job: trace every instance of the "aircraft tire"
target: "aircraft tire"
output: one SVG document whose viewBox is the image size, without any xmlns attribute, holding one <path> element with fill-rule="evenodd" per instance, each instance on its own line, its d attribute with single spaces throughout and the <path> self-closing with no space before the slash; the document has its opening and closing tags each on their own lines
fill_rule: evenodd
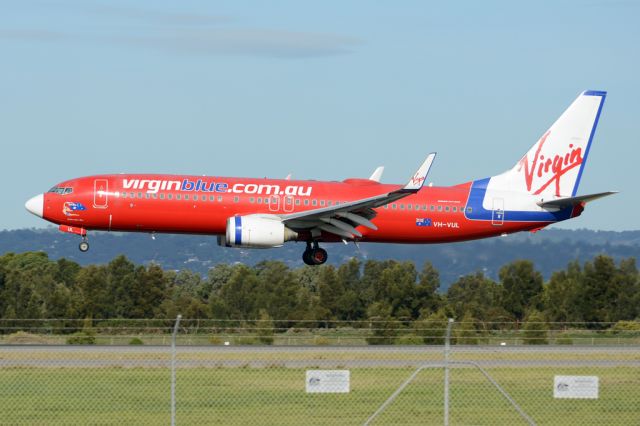
<svg viewBox="0 0 640 426">
<path fill-rule="evenodd" d="M 303 253 L 302 258 L 304 263 L 311 266 L 315 265 L 315 264 L 312 259 L 312 250 L 305 250 Z"/>
<path fill-rule="evenodd" d="M 79 250 L 82 252 L 87 252 L 89 249 L 89 243 L 85 241 L 82 241 L 79 245 Z"/>
<path fill-rule="evenodd" d="M 327 260 L 328 259 L 328 255 L 327 251 L 321 248 L 317 248 L 312 250 L 311 255 L 311 259 L 314 265 L 320 265 L 324 264 Z"/>
</svg>

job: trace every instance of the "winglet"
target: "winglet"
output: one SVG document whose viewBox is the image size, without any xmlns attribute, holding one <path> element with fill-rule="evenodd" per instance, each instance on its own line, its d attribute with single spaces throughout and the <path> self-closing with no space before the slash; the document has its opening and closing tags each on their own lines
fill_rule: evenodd
<svg viewBox="0 0 640 426">
<path fill-rule="evenodd" d="M 426 179 L 428 173 L 436 155 L 436 153 L 430 153 L 420 167 L 402 189 L 402 191 L 417 192 L 423 185 Z"/>
<path fill-rule="evenodd" d="M 369 180 L 380 182 L 382 175 L 384 171 L 384 166 L 378 166 L 369 178 Z"/>
</svg>

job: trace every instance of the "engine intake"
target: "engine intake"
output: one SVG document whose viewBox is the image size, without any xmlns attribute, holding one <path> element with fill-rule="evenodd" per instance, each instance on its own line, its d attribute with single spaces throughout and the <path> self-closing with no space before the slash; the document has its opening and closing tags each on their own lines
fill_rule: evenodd
<svg viewBox="0 0 640 426">
<path fill-rule="evenodd" d="M 252 248 L 269 248 L 282 246 L 284 242 L 296 239 L 298 234 L 284 225 L 277 216 L 265 215 L 249 215 L 245 216 L 235 216 L 227 219 L 225 239 L 219 238 L 219 244 L 229 247 Z"/>
</svg>

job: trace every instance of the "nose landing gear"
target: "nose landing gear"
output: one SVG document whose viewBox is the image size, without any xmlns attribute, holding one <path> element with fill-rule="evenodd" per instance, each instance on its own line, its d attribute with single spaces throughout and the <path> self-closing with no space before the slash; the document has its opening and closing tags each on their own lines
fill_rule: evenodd
<svg viewBox="0 0 640 426">
<path fill-rule="evenodd" d="M 314 266 L 323 264 L 327 261 L 328 257 L 327 251 L 319 247 L 318 242 L 314 241 L 312 246 L 312 243 L 308 241 L 307 246 L 302 256 L 304 263 L 308 265 Z"/>
</svg>

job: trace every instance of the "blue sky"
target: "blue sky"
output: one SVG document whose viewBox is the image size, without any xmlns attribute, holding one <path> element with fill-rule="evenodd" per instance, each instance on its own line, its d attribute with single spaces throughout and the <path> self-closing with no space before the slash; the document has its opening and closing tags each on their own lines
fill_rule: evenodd
<svg viewBox="0 0 640 426">
<path fill-rule="evenodd" d="M 28 2 L 7 0 L 0 15 L 0 142 L 2 147 L 0 175 L 5 183 L 0 228 L 44 227 L 46 223 L 23 210 L 25 200 L 67 178 L 102 173 L 131 172 L 187 173 L 229 176 L 285 177 L 340 180 L 349 177 L 367 177 L 379 164 L 387 167 L 382 181 L 403 183 L 430 151 L 439 152 L 428 179 L 438 185 L 449 185 L 496 174 L 512 167 L 583 89 L 605 90 L 609 93 L 578 193 L 620 190 L 618 195 L 590 204 L 582 217 L 559 226 L 611 230 L 638 229 L 635 221 L 638 199 L 636 159 L 640 157 L 640 46 L 640 1 L 617 1 L 467 2 L 277 1 L 273 2 L 205 1 L 51 1 Z"/>
</svg>

